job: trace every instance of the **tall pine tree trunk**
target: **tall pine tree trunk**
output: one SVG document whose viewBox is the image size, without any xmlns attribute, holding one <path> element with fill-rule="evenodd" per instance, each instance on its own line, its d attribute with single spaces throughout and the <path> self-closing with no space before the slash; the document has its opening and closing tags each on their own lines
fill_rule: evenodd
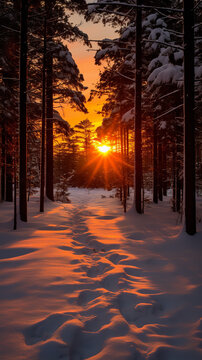
<svg viewBox="0 0 202 360">
<path fill-rule="evenodd" d="M 47 111 L 46 116 L 47 125 L 46 130 L 46 195 L 50 200 L 54 201 L 53 186 L 53 58 L 52 51 L 49 45 L 47 53 L 47 65 L 46 63 L 47 70 L 46 77 L 47 75 L 46 92 L 46 107 Z M 52 10 L 51 5 L 48 10 L 47 4 L 47 0 L 46 1 L 46 9 L 48 16 L 48 20 L 50 21 L 52 17 Z M 47 23 L 47 34 L 50 41 L 51 39 L 52 31 L 51 27 L 51 23 Z"/>
<path fill-rule="evenodd" d="M 157 163 L 158 165 L 157 158 L 157 127 L 156 120 L 154 120 L 153 127 L 153 201 L 154 203 L 158 203 L 158 172 Z"/>
<path fill-rule="evenodd" d="M 167 152 L 166 154 L 167 150 L 167 147 L 165 143 L 164 142 L 163 151 L 162 157 L 163 165 L 163 196 L 167 196 Z"/>
<path fill-rule="evenodd" d="M 126 140 L 127 146 L 127 165 L 128 163 L 127 172 L 127 195 L 129 198 L 130 194 L 130 190 L 129 175 L 129 129 L 127 126 L 127 136 L 126 134 L 127 138 L 127 142 Z"/>
<path fill-rule="evenodd" d="M 3 121 L 2 128 L 2 142 L 1 159 L 1 199 L 2 201 L 5 200 L 5 165 L 6 161 L 5 154 L 5 125 Z"/>
<path fill-rule="evenodd" d="M 196 211 L 195 188 L 195 131 L 194 108 L 194 0 L 184 0 L 184 111 L 185 133 L 185 139 L 184 143 L 185 149 L 184 154 L 185 152 L 185 176 L 184 180 L 185 190 L 185 218 L 186 232 L 190 235 L 196 234 Z"/>
<path fill-rule="evenodd" d="M 6 161 L 6 201 L 11 202 L 13 201 L 12 181 L 13 180 L 12 173 L 12 167 L 13 163 L 11 154 L 9 153 L 7 148 Z"/>
<path fill-rule="evenodd" d="M 172 204 L 173 202 L 172 208 L 175 213 L 176 209 L 176 145 L 174 141 L 173 145 L 172 154 L 172 165 L 173 181 L 172 185 L 173 191 L 173 195 Z"/>
<path fill-rule="evenodd" d="M 126 162 L 127 157 L 126 140 L 126 129 L 124 125 L 123 130 L 123 196 L 123 202 L 124 212 L 126 212 L 127 202 L 127 175 Z"/>
<path fill-rule="evenodd" d="M 141 196 L 142 190 L 142 136 L 141 132 L 142 114 L 141 98 L 142 88 L 142 52 L 141 48 L 142 28 L 142 12 L 141 8 L 137 8 L 136 25 L 136 77 L 135 75 L 136 80 L 135 103 L 135 205 L 137 213 L 142 213 L 142 194 Z M 137 5 L 141 5 L 141 0 L 137 0 Z"/>
<path fill-rule="evenodd" d="M 121 147 L 121 169 L 122 173 L 121 188 L 121 200 L 124 205 L 124 150 L 123 133 L 123 126 L 121 123 L 120 127 L 120 131 Z"/>
<path fill-rule="evenodd" d="M 163 183 L 162 178 L 163 174 L 162 173 L 162 147 L 161 138 L 158 145 L 158 192 L 159 200 L 162 201 L 163 199 L 163 191 L 162 187 Z"/>
<path fill-rule="evenodd" d="M 41 139 L 41 165 L 40 172 L 41 170 L 40 187 L 40 212 L 44 212 L 44 199 L 45 179 L 45 138 L 46 108 L 46 59 L 47 53 L 46 24 L 46 17 L 47 15 L 45 13 L 44 22 L 44 36 L 43 57 L 43 63 L 42 84 L 42 118 Z"/>
<path fill-rule="evenodd" d="M 19 198 L 20 212 L 20 220 L 27 222 L 27 132 L 26 134 L 27 128 L 27 106 L 26 102 L 27 94 L 27 29 L 28 7 L 28 0 L 21 0 L 21 38 L 20 61 L 20 167 L 19 186 L 20 194 Z"/>
<path fill-rule="evenodd" d="M 16 165 L 16 155 L 14 151 L 13 162 L 13 169 L 14 185 L 14 210 L 13 208 L 14 212 L 14 220 L 13 229 L 16 230 L 17 228 L 17 200 L 16 202 L 17 194 L 17 182 Z"/>
<path fill-rule="evenodd" d="M 179 125 L 177 128 L 177 151 L 176 149 L 177 153 L 176 156 L 177 160 L 176 173 L 176 208 L 177 212 L 180 212 L 181 208 L 181 190 L 182 186 L 181 175 L 181 154 L 181 140 L 180 131 L 181 129 Z"/>
</svg>

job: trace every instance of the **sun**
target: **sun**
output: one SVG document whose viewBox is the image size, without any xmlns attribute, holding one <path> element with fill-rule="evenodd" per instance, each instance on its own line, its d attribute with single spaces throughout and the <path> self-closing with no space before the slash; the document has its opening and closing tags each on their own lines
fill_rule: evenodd
<svg viewBox="0 0 202 360">
<path fill-rule="evenodd" d="M 106 154 L 111 150 L 110 146 L 104 144 L 102 145 L 101 145 L 97 147 L 100 152 L 104 154 Z"/>
</svg>

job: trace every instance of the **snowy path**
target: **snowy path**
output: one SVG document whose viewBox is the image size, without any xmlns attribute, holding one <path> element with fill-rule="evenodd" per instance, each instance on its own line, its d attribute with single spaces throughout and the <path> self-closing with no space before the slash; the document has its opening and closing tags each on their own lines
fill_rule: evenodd
<svg viewBox="0 0 202 360">
<path fill-rule="evenodd" d="M 72 204 L 45 204 L 48 211 L 44 214 L 37 214 L 38 203 L 33 198 L 30 223 L 22 226 L 16 233 L 4 230 L 9 224 L 4 224 L 2 219 L 0 236 L 1 244 L 0 336 L 1 360 L 17 359 L 70 360 L 197 360 L 201 358 L 202 339 L 201 302 L 201 287 L 200 254 L 201 248 L 200 233 L 193 239 L 184 235 L 176 237 L 179 230 L 175 217 L 166 205 L 147 207 L 144 217 L 136 215 L 130 210 L 125 218 L 117 200 L 102 190 L 89 191 L 85 190 L 71 190 Z M 5 219 L 11 209 L 7 203 L 3 211 Z M 107 198 L 102 197 L 103 193 Z"/>
</svg>

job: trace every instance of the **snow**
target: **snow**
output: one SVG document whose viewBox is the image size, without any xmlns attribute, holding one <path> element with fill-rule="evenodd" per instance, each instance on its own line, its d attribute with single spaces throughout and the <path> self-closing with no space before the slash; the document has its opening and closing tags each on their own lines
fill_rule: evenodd
<svg viewBox="0 0 202 360">
<path fill-rule="evenodd" d="M 201 359 L 201 331 L 202 327 L 201 314 L 201 244 L 202 226 L 199 222 L 196 236 L 190 237 L 181 230 L 180 220 L 170 209 L 169 199 L 157 205 L 152 204 L 148 192 L 144 215 L 136 215 L 131 207 L 132 199 L 129 205 L 129 210 L 125 216 L 118 199 L 114 197 L 114 191 L 94 190 L 69 188 L 71 204 L 45 202 L 45 214 L 38 213 L 39 201 L 37 196 L 32 197 L 29 206 L 29 223 L 19 223 L 17 232 L 12 230 L 12 203 L 0 203 L 1 290 L 0 295 L 0 324 L 1 360 L 15 359 L 20 360 L 57 360 L 61 359 L 82 360 L 197 360 Z M 201 220 L 202 200 L 198 204 L 200 211 L 197 215 Z"/>
<path fill-rule="evenodd" d="M 136 29 L 135 26 L 127 26 L 129 27 L 125 28 L 121 35 L 120 40 L 128 40 L 128 39 L 130 36 L 134 37 L 135 29 Z"/>
<path fill-rule="evenodd" d="M 125 113 L 122 117 L 122 121 L 127 123 L 131 121 L 132 120 L 134 120 L 134 116 L 135 108 L 133 108 L 131 109 Z"/>
<path fill-rule="evenodd" d="M 53 116 L 53 120 L 55 120 L 59 122 L 60 123 L 62 123 L 68 126 L 70 126 L 68 122 L 62 118 L 58 111 L 56 110 L 54 110 Z"/>
<path fill-rule="evenodd" d="M 195 70 L 195 74 L 196 78 L 199 78 L 199 80 L 202 76 L 202 65 L 197 67 L 196 65 Z"/>
<path fill-rule="evenodd" d="M 158 14 L 156 13 L 152 14 L 151 14 L 146 17 L 146 19 L 142 22 L 142 26 L 145 27 L 149 26 L 150 24 L 155 22 L 158 16 Z"/>
<path fill-rule="evenodd" d="M 168 83 L 178 83 L 183 77 L 182 71 L 182 67 L 178 65 L 174 65 L 170 63 L 163 65 L 157 68 L 150 74 L 148 78 L 148 82 L 152 82 L 154 86 L 155 85 L 158 85 Z"/>
<path fill-rule="evenodd" d="M 159 129 L 164 130 L 166 129 L 166 125 L 167 125 L 166 121 L 161 121 L 159 125 Z"/>
</svg>

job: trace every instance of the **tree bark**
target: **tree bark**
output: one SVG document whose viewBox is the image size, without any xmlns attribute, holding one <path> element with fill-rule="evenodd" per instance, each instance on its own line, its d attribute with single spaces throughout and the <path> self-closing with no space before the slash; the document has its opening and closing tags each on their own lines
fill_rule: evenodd
<svg viewBox="0 0 202 360">
<path fill-rule="evenodd" d="M 164 143 L 163 150 L 162 158 L 163 164 L 163 196 L 167 196 L 167 152 L 166 154 L 167 148 L 165 144 Z"/>
<path fill-rule="evenodd" d="M 177 168 L 176 179 L 176 208 L 177 212 L 180 212 L 181 208 L 181 182 L 179 174 L 179 170 Z"/>
<path fill-rule="evenodd" d="M 46 55 L 47 49 L 46 28 L 46 15 L 45 13 L 44 22 L 44 35 L 43 56 L 43 63 L 42 84 L 42 118 L 41 139 L 41 167 L 40 192 L 40 212 L 44 212 L 44 198 L 45 178 L 45 132 L 46 112 Z"/>
<path fill-rule="evenodd" d="M 127 157 L 126 140 L 126 129 L 124 125 L 123 130 L 123 196 L 123 203 L 124 211 L 126 214 L 127 200 L 127 175 L 126 162 Z"/>
<path fill-rule="evenodd" d="M 53 201 L 54 200 L 53 187 L 53 56 L 49 45 L 47 53 L 47 61 L 46 66 L 47 70 L 46 75 L 47 76 L 46 83 L 46 119 L 47 123 L 46 130 L 46 194 L 47 198 Z M 46 11 L 48 15 L 48 20 L 50 20 L 52 16 L 51 2 L 48 10 L 47 4 L 47 0 L 46 1 Z M 51 26 L 49 23 L 47 26 L 47 34 L 49 39 L 51 39 L 52 31 Z"/>
<path fill-rule="evenodd" d="M 155 120 L 154 119 L 153 130 L 153 201 L 154 203 L 158 203 L 158 179 L 157 156 L 157 125 Z"/>
<path fill-rule="evenodd" d="M 130 189 L 129 176 L 130 178 L 129 171 L 129 149 L 130 151 L 129 146 L 129 130 L 127 126 L 127 135 L 126 133 L 127 138 L 126 142 L 127 144 L 127 165 L 128 163 L 127 172 L 127 196 L 130 197 Z"/>
<path fill-rule="evenodd" d="M 142 212 L 142 191 L 141 193 L 142 185 L 142 137 L 141 133 L 142 113 L 141 99 L 142 87 L 142 52 L 141 48 L 142 30 L 142 12 L 141 8 L 137 8 L 136 25 L 136 77 L 135 75 L 136 80 L 135 103 L 135 203 L 136 211 L 141 214 Z M 141 0 L 137 0 L 137 5 L 141 5 Z"/>
<path fill-rule="evenodd" d="M 19 180 L 20 184 L 19 188 L 20 192 L 19 200 L 20 210 L 20 220 L 27 222 L 27 132 L 27 105 L 26 101 L 27 95 L 27 38 L 27 29 L 28 7 L 28 0 L 21 0 L 21 38 L 20 61 L 20 173 Z"/>
<path fill-rule="evenodd" d="M 1 166 L 1 201 L 5 200 L 5 165 L 6 161 L 5 154 L 5 125 L 3 122 L 2 127 L 2 142 L 1 157 L 1 161 L 2 165 Z"/>
<path fill-rule="evenodd" d="M 162 144 L 160 139 L 158 146 L 158 196 L 160 201 L 164 200 L 163 199 L 163 191 L 162 187 L 163 183 L 162 178 Z"/>
<path fill-rule="evenodd" d="M 13 208 L 14 212 L 14 220 L 13 229 L 16 230 L 17 228 L 17 203 L 16 199 L 17 195 L 16 197 L 17 189 L 17 184 L 16 167 L 16 155 L 14 152 L 13 162 L 14 184 L 14 210 Z"/>
<path fill-rule="evenodd" d="M 13 201 L 12 181 L 12 158 L 11 154 L 7 153 L 6 156 L 6 188 L 6 201 L 11 202 Z"/>
<path fill-rule="evenodd" d="M 173 198 L 172 203 L 173 201 L 172 208 L 175 213 L 176 209 L 176 145 L 174 142 L 173 147 L 173 155 L 172 153 L 173 157 L 172 165 L 173 179 Z"/>
<path fill-rule="evenodd" d="M 120 125 L 120 132 L 121 148 L 121 169 L 122 173 L 121 186 L 121 200 L 124 207 L 124 212 L 125 210 L 125 182 L 124 165 L 124 132 L 123 125 Z"/>
<path fill-rule="evenodd" d="M 184 119 L 185 125 L 184 130 L 185 130 L 184 134 L 185 158 L 184 162 L 185 164 L 185 175 L 184 179 L 185 189 L 185 218 L 186 232 L 190 235 L 194 235 L 196 232 L 196 211 L 195 188 L 195 132 L 194 109 L 194 0 L 184 0 Z"/>
</svg>

